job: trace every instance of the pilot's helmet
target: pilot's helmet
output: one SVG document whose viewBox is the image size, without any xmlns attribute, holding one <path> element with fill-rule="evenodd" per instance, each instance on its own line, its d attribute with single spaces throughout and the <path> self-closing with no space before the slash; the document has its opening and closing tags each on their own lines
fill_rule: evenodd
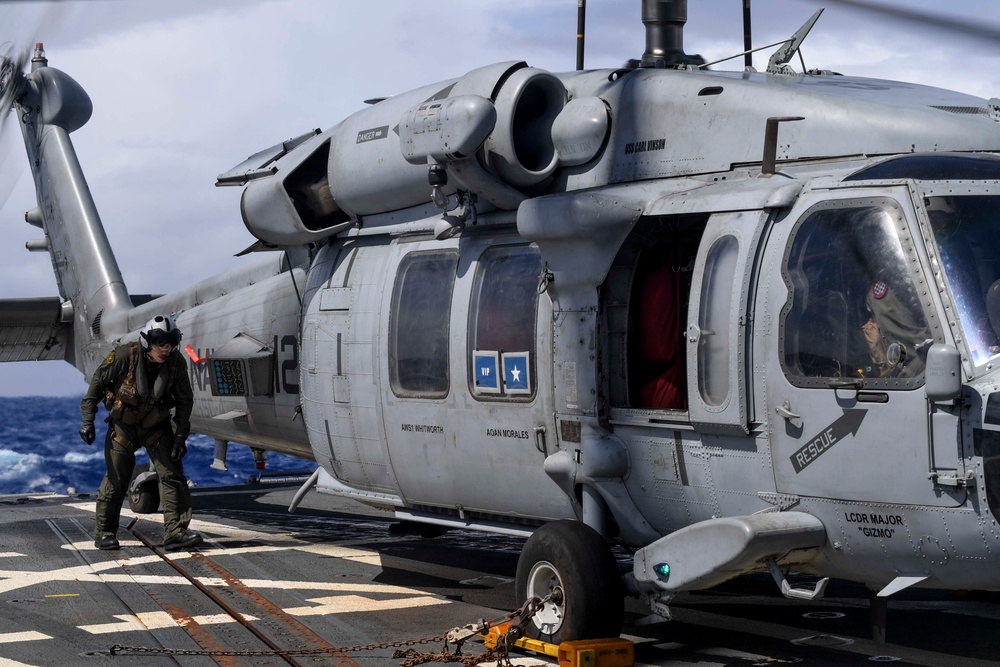
<svg viewBox="0 0 1000 667">
<path fill-rule="evenodd" d="M 182 334 L 170 317 L 158 315 L 147 322 L 140 332 L 140 343 L 143 349 L 148 349 L 152 346 L 160 346 L 168 344 L 176 348 L 181 340 Z"/>
</svg>

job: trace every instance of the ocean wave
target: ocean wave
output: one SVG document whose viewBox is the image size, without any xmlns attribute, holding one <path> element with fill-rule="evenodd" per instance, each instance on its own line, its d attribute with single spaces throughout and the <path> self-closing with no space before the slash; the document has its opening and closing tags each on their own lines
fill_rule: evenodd
<svg viewBox="0 0 1000 667">
<path fill-rule="evenodd" d="M 77 432 L 80 425 L 80 397 L 0 397 L 0 494 L 35 493 L 66 493 L 69 488 L 81 493 L 96 492 L 104 475 L 103 446 L 107 427 L 99 417 L 96 425 L 97 437 L 93 447 L 89 447 L 80 440 Z M 220 486 L 243 482 L 258 474 L 250 448 L 234 443 L 230 445 L 227 460 L 228 471 L 217 471 L 210 467 L 214 457 L 214 440 L 202 435 L 192 435 L 188 442 L 188 453 L 184 460 L 185 475 L 196 486 Z M 313 470 L 317 465 L 313 462 L 271 452 L 268 456 L 266 470 L 271 472 Z M 136 453 L 137 465 L 148 464 L 144 449 Z"/>
<path fill-rule="evenodd" d="M 52 479 L 47 475 L 42 475 L 28 480 L 28 492 L 35 492 L 39 493 L 43 492 L 52 493 Z M 69 492 L 69 487 L 65 491 Z"/>
<path fill-rule="evenodd" d="M 0 452 L 0 481 L 4 481 L 18 479 L 26 477 L 42 465 L 44 458 L 36 454 L 24 453 L 20 453 L 7 449 L 2 449 Z"/>
<path fill-rule="evenodd" d="M 70 464 L 75 464 L 86 463 L 94 461 L 103 461 L 103 451 L 92 451 L 88 452 L 67 452 L 62 458 L 63 462 Z"/>
</svg>

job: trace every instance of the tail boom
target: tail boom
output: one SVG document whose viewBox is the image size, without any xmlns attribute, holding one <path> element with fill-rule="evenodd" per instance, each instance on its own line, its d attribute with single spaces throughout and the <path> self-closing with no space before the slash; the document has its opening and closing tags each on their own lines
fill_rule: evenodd
<svg viewBox="0 0 1000 667">
<path fill-rule="evenodd" d="M 88 121 L 93 110 L 90 98 L 79 84 L 60 70 L 49 68 L 39 45 L 32 63 L 32 71 L 25 76 L 24 92 L 17 101 L 21 129 L 36 189 L 38 208 L 30 217 L 40 219 L 62 301 L 59 322 L 70 323 L 75 350 L 68 356 L 88 376 L 110 349 L 109 339 L 125 333 L 128 313 L 132 304 L 69 135 Z"/>
</svg>

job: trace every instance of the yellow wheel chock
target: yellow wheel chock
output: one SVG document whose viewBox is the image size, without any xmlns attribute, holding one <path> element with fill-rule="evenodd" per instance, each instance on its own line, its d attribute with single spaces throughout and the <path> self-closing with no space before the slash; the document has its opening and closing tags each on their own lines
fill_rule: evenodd
<svg viewBox="0 0 1000 667">
<path fill-rule="evenodd" d="M 515 646 L 533 652 L 556 658 L 560 667 L 632 667 L 634 663 L 634 643 L 628 639 L 617 638 L 565 641 L 557 645 L 526 637 L 522 637 L 515 642 Z M 507 622 L 490 628 L 483 641 L 488 649 L 495 649 L 499 637 L 506 633 L 511 624 Z"/>
</svg>

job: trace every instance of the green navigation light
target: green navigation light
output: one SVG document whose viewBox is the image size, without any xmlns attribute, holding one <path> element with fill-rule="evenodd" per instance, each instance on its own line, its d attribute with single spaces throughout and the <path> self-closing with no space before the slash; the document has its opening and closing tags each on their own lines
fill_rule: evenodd
<svg viewBox="0 0 1000 667">
<path fill-rule="evenodd" d="M 665 582 L 669 579 L 670 573 L 670 568 L 669 564 L 665 563 L 659 563 L 654 566 L 653 569 L 659 579 Z"/>
</svg>

